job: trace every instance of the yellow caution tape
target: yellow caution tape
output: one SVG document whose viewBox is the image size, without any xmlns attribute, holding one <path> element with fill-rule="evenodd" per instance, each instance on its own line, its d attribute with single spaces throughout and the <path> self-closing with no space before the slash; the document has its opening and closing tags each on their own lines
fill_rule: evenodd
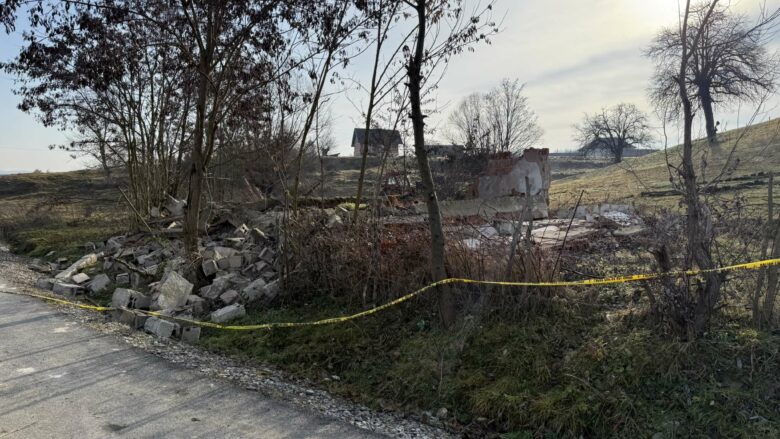
<svg viewBox="0 0 780 439">
<path fill-rule="evenodd" d="M 32 293 L 23 292 L 7 291 L 0 291 L 0 293 L 11 294 L 22 296 L 27 296 L 36 298 L 48 301 L 65 305 L 77 307 L 83 309 L 103 312 L 104 311 L 110 311 L 114 309 L 110 307 L 106 307 L 82 304 L 83 303 L 74 302 L 49 296 L 36 294 Z"/>
<path fill-rule="evenodd" d="M 288 322 L 268 323 L 253 325 L 228 325 L 170 316 L 154 311 L 132 310 L 143 314 L 180 322 L 195 326 L 224 330 L 244 331 L 283 328 L 301 327 L 325 325 L 346 322 L 374 314 L 400 304 L 420 295 L 431 289 L 441 285 L 460 283 L 465 284 L 477 284 L 516 287 L 560 287 L 605 285 L 652 280 L 669 277 L 696 276 L 712 273 L 719 273 L 740 270 L 754 270 L 770 266 L 780 265 L 780 258 L 726 266 L 704 270 L 692 270 L 663 273 L 640 274 L 615 277 L 574 281 L 546 282 L 519 282 L 485 281 L 462 278 L 448 278 L 435 282 L 385 304 L 355 314 L 305 322 Z M 7 292 L 11 294 L 31 296 L 58 303 L 96 311 L 109 311 L 115 308 L 86 305 L 46 296 L 27 293 Z"/>
</svg>

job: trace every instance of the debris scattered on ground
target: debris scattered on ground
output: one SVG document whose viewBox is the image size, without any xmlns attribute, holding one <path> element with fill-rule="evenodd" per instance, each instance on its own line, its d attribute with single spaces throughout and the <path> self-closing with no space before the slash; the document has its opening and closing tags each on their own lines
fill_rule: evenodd
<svg viewBox="0 0 780 439">
<path fill-rule="evenodd" d="M 111 302 L 116 320 L 163 338 L 181 338 L 190 343 L 196 342 L 201 334 L 198 329 L 181 327 L 176 318 L 209 320 L 222 323 L 244 318 L 248 306 L 268 306 L 281 291 L 276 231 L 277 218 L 274 212 L 261 214 L 250 226 L 226 216 L 216 219 L 208 229 L 208 236 L 201 239 L 198 255 L 186 255 L 182 240 L 176 234 L 138 233 L 111 237 L 102 243 L 90 243 L 88 254 L 73 263 L 64 258 L 52 267 L 34 260 L 29 268 L 45 275 L 36 281 L 36 286 L 71 299 L 81 295 L 97 297 L 113 291 Z M 178 225 L 177 218 L 183 215 L 186 202 L 170 197 L 163 209 L 151 212 L 155 224 L 163 231 Z M 158 311 L 163 317 L 140 318 L 144 311 Z"/>
<path fill-rule="evenodd" d="M 284 288 L 279 276 L 280 266 L 277 230 L 278 212 L 271 211 L 246 217 L 247 224 L 223 212 L 209 225 L 207 236 L 200 239 L 198 257 L 185 254 L 183 242 L 177 234 L 139 233 L 112 237 L 101 243 L 90 243 L 88 254 L 71 264 L 66 260 L 58 261 L 57 267 L 66 267 L 53 276 L 53 267 L 34 260 L 29 268 L 44 274 L 35 284 L 71 299 L 81 295 L 99 296 L 115 288 L 112 303 L 115 308 L 144 311 L 155 310 L 165 316 L 146 319 L 142 325 L 134 314 L 114 313 L 119 320 L 164 338 L 183 336 L 175 317 L 208 320 L 219 323 L 233 322 L 246 316 L 247 308 L 269 306 Z M 645 229 L 641 219 L 630 205 L 603 204 L 559 211 L 558 218 L 540 219 L 533 222 L 530 234 L 532 243 L 542 248 L 575 247 L 600 235 L 627 237 L 642 233 Z M 449 218 L 446 232 L 457 237 L 465 248 L 475 251 L 486 245 L 508 247 L 514 239 L 527 233 L 528 223 L 523 221 L 522 207 L 517 200 L 509 208 L 482 212 L 482 208 Z M 155 222 L 162 231 L 179 226 L 177 219 L 184 212 L 185 202 L 170 197 Z M 326 214 L 328 227 L 340 227 L 344 209 L 330 209 Z M 396 214 L 386 217 L 387 222 L 414 224 L 415 211 L 411 210 L 408 215 Z M 187 332 L 188 343 L 198 339 L 193 329 Z M 176 326 L 171 327 L 158 321 L 166 321 L 166 316 Z"/>
<path fill-rule="evenodd" d="M 134 329 L 143 329 L 148 318 L 136 310 L 126 309 L 114 312 L 111 321 L 106 321 L 106 315 L 70 307 L 61 307 L 60 310 L 71 318 L 101 333 L 119 337 L 128 344 L 186 368 L 195 370 L 207 377 L 227 380 L 242 388 L 259 392 L 277 399 L 282 400 L 372 432 L 395 438 L 453 438 L 457 436 L 433 426 L 421 423 L 419 417 L 390 412 L 378 411 L 332 396 L 324 390 L 314 387 L 309 381 L 295 377 L 269 366 L 250 366 L 192 345 L 200 336 L 200 328 L 182 327 L 179 336 L 184 343 L 178 343 L 171 340 L 148 335 Z M 0 271 L 5 279 L 31 292 L 39 273 L 29 269 L 23 259 L 7 253 L 7 249 L 0 249 Z M 441 425 L 435 420 L 429 420 L 434 424 Z"/>
</svg>

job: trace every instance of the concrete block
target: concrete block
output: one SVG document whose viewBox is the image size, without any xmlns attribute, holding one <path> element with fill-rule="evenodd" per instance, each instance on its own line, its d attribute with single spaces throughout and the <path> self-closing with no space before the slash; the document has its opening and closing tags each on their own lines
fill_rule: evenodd
<svg viewBox="0 0 780 439">
<path fill-rule="evenodd" d="M 230 258 L 228 257 L 224 257 L 218 260 L 217 261 L 217 265 L 220 270 L 228 270 L 230 267 Z"/>
<path fill-rule="evenodd" d="M 185 200 L 179 200 L 169 195 L 167 201 L 164 207 L 172 216 L 182 216 L 184 213 L 184 209 L 187 204 Z"/>
<path fill-rule="evenodd" d="M 500 235 L 505 236 L 511 236 L 514 234 L 516 222 L 509 220 L 504 221 L 496 221 L 496 229 Z"/>
<path fill-rule="evenodd" d="M 71 298 L 75 297 L 78 293 L 82 291 L 82 287 L 78 285 L 74 284 L 67 283 L 59 281 L 54 281 L 52 289 L 54 293 L 62 295 L 66 297 Z"/>
<path fill-rule="evenodd" d="M 276 281 L 271 282 L 266 285 L 265 300 L 270 301 L 274 299 L 279 294 L 280 290 L 280 284 L 279 280 L 274 280 Z"/>
<path fill-rule="evenodd" d="M 268 272 L 273 272 L 274 270 L 273 268 L 268 262 L 264 261 L 259 261 L 254 265 L 256 270 L 259 274 L 262 274 Z"/>
<path fill-rule="evenodd" d="M 155 252 L 151 253 L 137 256 L 136 258 L 138 265 L 145 268 L 150 266 L 157 265 L 160 261 L 159 254 Z"/>
<path fill-rule="evenodd" d="M 175 323 L 155 317 L 149 317 L 144 324 L 144 330 L 161 338 L 169 338 L 179 332 L 179 325 Z"/>
<path fill-rule="evenodd" d="M 235 290 L 228 290 L 219 296 L 219 299 L 226 305 L 230 305 L 236 302 L 240 297 L 239 293 Z"/>
<path fill-rule="evenodd" d="M 228 260 L 228 268 L 231 269 L 239 269 L 242 267 L 243 263 L 243 257 L 240 255 L 235 255 L 227 258 Z"/>
<path fill-rule="evenodd" d="M 249 231 L 249 233 L 250 237 L 255 244 L 258 244 L 263 243 L 267 241 L 267 237 L 265 233 L 261 230 L 258 228 L 254 228 Z"/>
<path fill-rule="evenodd" d="M 487 225 L 483 225 L 478 228 L 479 233 L 484 237 L 488 239 L 490 239 L 495 238 L 499 236 L 499 231 L 495 228 L 493 226 Z"/>
<path fill-rule="evenodd" d="M 260 252 L 259 256 L 260 258 L 269 264 L 272 264 L 274 260 L 275 256 L 274 252 L 270 248 L 266 247 Z"/>
<path fill-rule="evenodd" d="M 112 254 L 121 249 L 123 245 L 124 238 L 116 237 L 110 237 L 106 242 L 104 247 L 104 251 L 108 254 Z"/>
<path fill-rule="evenodd" d="M 259 278 L 253 281 L 242 290 L 241 294 L 245 301 L 248 303 L 258 300 L 264 296 L 266 292 L 266 282 L 263 278 Z"/>
<path fill-rule="evenodd" d="M 219 290 L 212 285 L 206 285 L 208 286 L 201 287 L 199 291 L 200 296 L 207 299 L 214 300 L 218 298 L 220 294 Z"/>
<path fill-rule="evenodd" d="M 52 290 L 53 288 L 54 283 L 57 282 L 56 279 L 50 278 L 39 278 L 36 282 L 36 287 L 40 289 L 47 290 Z"/>
<path fill-rule="evenodd" d="M 139 288 L 141 285 L 143 280 L 140 273 L 134 272 L 130 274 L 130 286 L 133 288 Z"/>
<path fill-rule="evenodd" d="M 206 311 L 206 303 L 204 299 L 196 295 L 189 295 L 185 306 L 190 306 L 194 315 L 203 315 Z"/>
<path fill-rule="evenodd" d="M 240 304 L 233 304 L 220 309 L 216 310 L 211 313 L 211 321 L 218 323 L 222 323 L 240 318 L 246 316 L 246 311 L 244 306 Z"/>
<path fill-rule="evenodd" d="M 140 329 L 144 327 L 146 321 L 149 317 L 137 311 L 129 309 L 118 309 L 113 312 L 114 320 L 123 324 L 125 324 L 135 329 Z"/>
<path fill-rule="evenodd" d="M 232 238 L 227 238 L 223 241 L 232 247 L 237 249 L 241 248 L 246 240 L 246 238 L 240 237 L 230 237 Z"/>
<path fill-rule="evenodd" d="M 87 274 L 83 273 L 79 273 L 72 276 L 71 279 L 73 283 L 81 285 L 88 281 L 89 281 L 90 277 Z"/>
<path fill-rule="evenodd" d="M 96 264 L 98 263 L 98 259 L 101 255 L 94 253 L 86 255 L 61 272 L 54 277 L 57 279 L 62 280 L 71 278 L 74 275 L 80 270 Z"/>
<path fill-rule="evenodd" d="M 237 276 L 233 273 L 229 274 L 223 275 L 215 278 L 211 285 L 206 287 L 201 288 L 200 292 L 202 297 L 210 299 L 215 300 L 228 288 L 230 284 Z"/>
<path fill-rule="evenodd" d="M 214 247 L 210 247 L 205 249 L 200 252 L 204 260 L 210 260 L 208 259 L 215 260 L 221 258 L 222 256 L 218 254 L 215 248 Z"/>
<path fill-rule="evenodd" d="M 31 263 L 28 266 L 31 270 L 36 271 L 40 273 L 49 273 L 52 271 L 51 267 L 47 264 L 41 263 L 41 261 L 36 259 Z"/>
<path fill-rule="evenodd" d="M 219 256 L 218 257 L 214 257 L 214 259 L 220 259 L 220 258 L 233 256 L 240 253 L 236 250 L 236 249 L 228 247 L 220 246 L 218 246 L 214 248 L 214 250 Z"/>
<path fill-rule="evenodd" d="M 103 293 L 107 289 L 110 284 L 110 278 L 105 274 L 99 274 L 92 279 L 87 285 L 87 289 L 94 294 L 99 294 Z"/>
<path fill-rule="evenodd" d="M 153 265 L 143 268 L 142 270 L 146 275 L 150 276 L 154 276 L 159 270 L 160 266 L 158 265 Z"/>
<path fill-rule="evenodd" d="M 158 304 L 161 309 L 175 308 L 184 305 L 192 291 L 193 285 L 176 272 L 172 271 L 162 280 L 159 286 L 159 291 L 160 295 L 158 299 Z"/>
<path fill-rule="evenodd" d="M 128 286 L 130 283 L 130 277 L 129 273 L 120 273 L 116 275 L 115 280 L 116 285 L 121 286 Z"/>
<path fill-rule="evenodd" d="M 201 267 L 203 272 L 206 276 L 210 276 L 216 273 L 219 269 L 217 262 L 212 259 L 208 259 L 203 261 Z"/>
<path fill-rule="evenodd" d="M 181 340 L 186 343 L 193 344 L 198 343 L 201 332 L 201 328 L 194 326 L 192 327 L 183 327 L 181 331 Z"/>
<path fill-rule="evenodd" d="M 148 309 L 151 304 L 151 297 L 145 295 L 140 292 L 124 288 L 117 288 L 112 295 L 112 307 L 119 309 L 119 308 L 140 309 Z"/>
</svg>

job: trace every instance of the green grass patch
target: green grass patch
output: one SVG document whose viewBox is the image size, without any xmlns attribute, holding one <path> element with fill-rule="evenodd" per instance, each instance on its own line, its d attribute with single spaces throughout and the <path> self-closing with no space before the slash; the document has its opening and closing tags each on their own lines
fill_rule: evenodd
<svg viewBox="0 0 780 439">
<path fill-rule="evenodd" d="M 745 329 L 739 324 L 729 324 L 694 342 L 679 342 L 640 324 L 611 323 L 597 312 L 559 308 L 514 319 L 486 317 L 479 321 L 468 319 L 447 331 L 430 324 L 428 315 L 413 304 L 389 312 L 348 323 L 316 327 L 249 332 L 207 331 L 201 341 L 209 349 L 256 362 L 274 364 L 292 373 L 312 379 L 333 392 L 362 402 L 372 407 L 418 412 L 446 407 L 463 424 L 482 422 L 491 430 L 511 433 L 505 437 L 648 437 L 658 432 L 664 437 L 777 437 L 780 433 L 779 336 Z M 329 303 L 253 312 L 240 323 L 310 320 L 344 314 L 349 310 Z"/>
</svg>

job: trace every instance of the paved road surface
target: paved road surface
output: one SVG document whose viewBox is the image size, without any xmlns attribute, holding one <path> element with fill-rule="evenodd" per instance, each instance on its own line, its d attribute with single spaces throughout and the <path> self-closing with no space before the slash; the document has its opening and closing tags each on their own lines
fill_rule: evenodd
<svg viewBox="0 0 780 439">
<path fill-rule="evenodd" d="M 112 336 L 98 333 L 66 319 L 53 308 L 35 299 L 0 293 L 0 439 L 33 438 L 196 438 L 299 438 L 320 437 L 345 438 L 374 437 L 365 431 L 297 409 L 286 404 L 176 366 L 128 345 Z M 10 287 L 0 279 L 0 292 Z"/>
</svg>

